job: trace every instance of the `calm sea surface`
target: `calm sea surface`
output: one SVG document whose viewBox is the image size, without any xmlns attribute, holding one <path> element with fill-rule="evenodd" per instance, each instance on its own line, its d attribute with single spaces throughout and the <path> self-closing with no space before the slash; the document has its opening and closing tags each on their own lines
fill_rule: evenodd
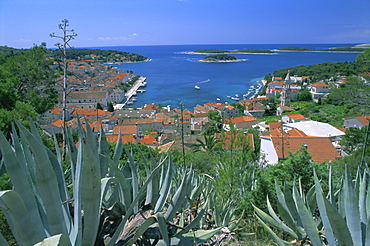
<svg viewBox="0 0 370 246">
<path fill-rule="evenodd" d="M 298 44 L 255 45 L 248 44 L 234 45 L 188 45 L 140 46 L 96 47 L 100 49 L 111 49 L 140 54 L 152 59 L 150 62 L 114 65 L 118 68 L 124 70 L 131 70 L 137 75 L 147 77 L 147 83 L 146 92 L 137 95 L 137 101 L 129 107 L 139 107 L 150 103 L 161 104 L 164 106 L 171 105 L 171 108 L 180 107 L 180 102 L 184 102 L 184 108 L 191 109 L 198 104 L 202 105 L 208 102 L 214 102 L 219 98 L 222 103 L 228 102 L 230 103 L 235 102 L 227 97 L 228 95 L 233 96 L 237 94 L 241 95 L 247 93 L 250 86 L 257 84 L 257 81 L 262 79 L 265 74 L 271 73 L 275 70 L 301 65 L 307 65 L 328 62 L 353 62 L 358 54 L 354 53 L 333 53 L 311 52 L 279 52 L 273 55 L 255 54 L 232 54 L 240 59 L 245 59 L 241 62 L 223 63 L 211 63 L 197 62 L 207 55 L 201 55 L 187 54 L 186 52 L 209 48 L 224 50 L 251 49 L 275 49 L 290 46 L 296 46 L 316 49 L 347 46 L 347 44 Z M 199 91 L 194 88 L 195 84 L 199 86 Z"/>
</svg>

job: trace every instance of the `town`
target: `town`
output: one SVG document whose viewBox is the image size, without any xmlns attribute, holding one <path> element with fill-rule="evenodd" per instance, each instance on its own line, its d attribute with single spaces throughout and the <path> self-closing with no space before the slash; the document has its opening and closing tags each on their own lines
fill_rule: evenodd
<svg viewBox="0 0 370 246">
<path fill-rule="evenodd" d="M 167 152 L 174 146 L 180 148 L 183 140 L 187 151 L 191 151 L 191 146 L 197 143 L 196 139 L 203 138 L 201 134 L 206 132 L 217 133 L 210 130 L 214 125 L 210 116 L 215 113 L 220 116 L 222 127 L 226 133 L 230 130 L 230 125 L 235 129 L 245 133 L 245 137 L 251 146 L 254 146 L 254 140 L 251 133 L 247 133 L 248 129 L 257 129 L 260 133 L 261 148 L 259 153 L 265 160 L 267 164 L 275 164 L 280 160 L 284 160 L 290 153 L 298 150 L 302 145 L 306 146 L 314 161 L 321 162 L 337 160 L 347 155 L 340 145 L 340 141 L 347 128 L 352 127 L 362 128 L 367 126 L 370 115 L 361 116 L 344 119 L 342 128 L 334 127 L 327 123 L 311 120 L 296 112 L 290 106 L 290 102 L 296 100 L 302 85 L 307 85 L 310 76 L 292 76 L 288 73 L 285 78 L 279 77 L 273 77 L 271 83 L 264 80 L 266 95 L 248 99 L 240 100 L 233 104 L 225 104 L 218 102 L 211 102 L 194 107 L 192 111 L 185 109 L 173 108 L 152 104 L 145 105 L 141 108 L 127 108 L 135 99 L 136 93 L 145 92 L 145 77 L 134 76 L 132 71 L 123 71 L 97 61 L 97 57 L 92 54 L 78 61 L 74 60 L 69 61 L 68 70 L 74 75 L 68 77 L 69 92 L 66 103 L 67 108 L 66 125 L 72 132 L 77 132 L 78 121 L 88 124 L 96 134 L 102 129 L 105 133 L 109 142 L 115 143 L 120 135 L 123 143 L 141 144 Z M 54 133 L 62 133 L 62 98 L 60 97 L 59 106 L 44 113 L 40 118 L 39 122 L 43 127 L 44 132 L 50 136 Z M 323 82 L 317 82 L 309 85 L 309 95 L 313 101 L 317 102 L 326 97 L 331 91 L 332 86 L 338 87 L 344 85 L 346 80 L 346 76 L 340 76 L 329 85 Z M 281 96 L 280 104 L 276 109 L 276 115 L 281 117 L 278 121 L 267 123 L 258 119 L 264 116 L 266 109 L 271 111 L 272 107 L 267 102 L 269 98 Z"/>
</svg>

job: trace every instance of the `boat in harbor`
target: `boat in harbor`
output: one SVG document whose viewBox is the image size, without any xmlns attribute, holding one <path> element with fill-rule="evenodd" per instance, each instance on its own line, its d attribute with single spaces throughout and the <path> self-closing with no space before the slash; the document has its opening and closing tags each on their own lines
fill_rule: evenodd
<svg viewBox="0 0 370 246">
<path fill-rule="evenodd" d="M 196 84 L 194 88 L 198 90 L 201 88 L 197 85 Z"/>
</svg>

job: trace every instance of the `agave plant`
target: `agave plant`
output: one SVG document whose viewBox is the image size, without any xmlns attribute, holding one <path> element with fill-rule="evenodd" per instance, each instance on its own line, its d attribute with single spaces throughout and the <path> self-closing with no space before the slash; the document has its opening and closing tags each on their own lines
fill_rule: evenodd
<svg viewBox="0 0 370 246">
<path fill-rule="evenodd" d="M 206 230 L 201 230 L 209 195 L 213 192 L 208 178 L 196 176 L 191 169 L 182 169 L 174 165 L 170 158 L 163 158 L 159 161 L 143 157 L 141 163 L 135 162 L 130 150 L 124 148 L 119 138 L 112 159 L 109 153 L 109 148 L 102 130 L 98 142 L 87 124 L 85 133 L 80 126 L 78 147 L 73 143 L 70 133 L 67 141 L 71 178 L 71 191 L 66 180 L 62 166 L 61 154 L 58 150 L 56 155 L 43 145 L 41 138 L 33 122 L 30 131 L 17 122 L 20 138 L 13 125 L 12 142 L 8 142 L 0 131 L 0 148 L 3 162 L 13 185 L 13 190 L 0 191 L 0 206 L 3 211 L 18 245 L 39 245 L 45 243 L 52 245 L 131 245 L 140 241 L 140 245 L 188 245 L 205 242 L 219 231 L 219 227 Z M 128 163 L 119 163 L 123 149 L 128 156 Z M 144 166 L 147 175 L 141 176 L 138 171 L 139 164 Z M 6 245 L 4 238 L 0 235 L 0 245 Z"/>
<path fill-rule="evenodd" d="M 267 224 L 290 235 L 294 240 L 297 245 L 312 245 L 316 246 L 327 245 L 332 245 L 361 246 L 370 245 L 370 187 L 368 170 L 364 170 L 362 174 L 358 171 L 356 178 L 353 182 L 347 168 L 340 189 L 336 192 L 333 191 L 331 180 L 331 172 L 329 178 L 329 191 L 328 195 L 324 195 L 321 185 L 314 171 L 315 186 L 309 191 L 307 195 L 303 194 L 302 190 L 293 185 L 292 191 L 288 190 L 285 186 L 283 191 L 276 183 L 276 189 L 278 200 L 278 204 L 279 217 L 272 208 L 267 197 L 268 214 L 255 207 L 256 216 L 265 229 L 270 233 L 278 245 L 291 245 L 292 242 L 288 242 L 279 237 Z M 337 196 L 333 195 L 337 192 Z"/>
</svg>

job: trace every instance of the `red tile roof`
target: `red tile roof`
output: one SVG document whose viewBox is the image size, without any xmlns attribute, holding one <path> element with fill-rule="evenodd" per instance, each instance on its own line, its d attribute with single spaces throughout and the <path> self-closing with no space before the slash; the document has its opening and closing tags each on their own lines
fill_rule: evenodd
<svg viewBox="0 0 370 246">
<path fill-rule="evenodd" d="M 241 116 L 239 117 L 238 117 L 227 119 L 224 120 L 224 123 L 227 123 L 231 121 L 232 123 L 237 124 L 235 123 L 249 122 L 254 121 L 258 121 L 258 119 L 252 116 Z"/>
<path fill-rule="evenodd" d="M 324 83 L 320 82 L 318 82 L 316 83 L 311 85 L 311 86 L 318 87 L 328 87 L 328 85 Z"/>
<path fill-rule="evenodd" d="M 122 143 L 124 144 L 131 143 L 135 143 L 135 139 L 136 140 L 134 136 L 121 136 Z M 118 139 L 118 136 L 106 136 L 107 141 L 110 143 L 117 143 Z"/>
<path fill-rule="evenodd" d="M 311 159 L 316 162 L 332 161 L 337 159 L 341 157 L 337 151 L 332 144 L 330 139 L 325 137 L 283 137 L 285 138 L 279 137 L 271 137 L 275 150 L 278 156 L 278 158 L 283 159 L 287 158 L 290 155 L 288 151 L 292 152 L 296 152 L 303 145 L 307 145 L 308 151 L 310 153 L 313 155 Z"/>
<path fill-rule="evenodd" d="M 291 114 L 287 115 L 288 117 L 294 120 L 299 120 L 306 119 L 304 116 L 299 113 L 295 113 L 297 114 Z"/>
<path fill-rule="evenodd" d="M 116 135 L 120 134 L 125 135 L 132 135 L 137 133 L 137 126 L 133 125 L 131 126 L 116 126 L 113 128 L 113 132 L 112 134 Z"/>
</svg>

